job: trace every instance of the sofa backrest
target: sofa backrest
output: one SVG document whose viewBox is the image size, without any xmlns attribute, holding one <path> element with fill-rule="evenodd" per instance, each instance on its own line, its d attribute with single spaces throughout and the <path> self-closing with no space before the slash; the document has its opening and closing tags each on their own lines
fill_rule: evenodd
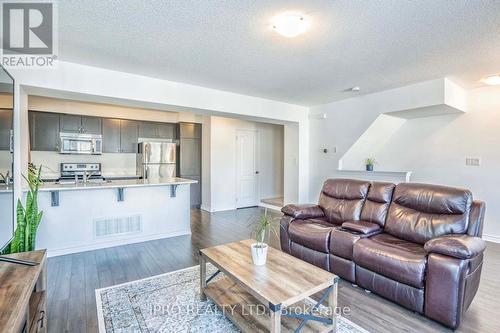
<svg viewBox="0 0 500 333">
<path fill-rule="evenodd" d="M 401 183 L 396 186 L 385 226 L 384 231 L 396 237 L 409 241 L 422 244 L 431 239 L 437 237 L 447 234 L 462 234 L 467 233 L 472 202 L 472 194 L 469 190 L 457 188 L 436 185 L 412 183 Z"/>
<path fill-rule="evenodd" d="M 367 195 L 370 185 L 369 181 L 346 179 L 327 179 L 324 183 L 319 200 L 319 204 L 322 208 L 328 221 L 335 224 L 339 225 L 346 221 L 360 219 L 361 211 Z"/>
<path fill-rule="evenodd" d="M 393 194 L 394 189 L 396 185 L 392 183 L 382 182 L 372 182 L 368 192 L 366 200 L 362 209 L 360 219 L 368 222 L 376 223 L 382 227 L 385 225 L 387 215 Z"/>
</svg>

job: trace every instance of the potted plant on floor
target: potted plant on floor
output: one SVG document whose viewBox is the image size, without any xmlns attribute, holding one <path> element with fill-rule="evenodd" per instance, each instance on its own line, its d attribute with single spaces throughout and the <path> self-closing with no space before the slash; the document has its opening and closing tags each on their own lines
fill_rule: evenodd
<svg viewBox="0 0 500 333">
<path fill-rule="evenodd" d="M 22 201 L 18 198 L 17 207 L 17 225 L 14 236 L 10 244 L 3 250 L 2 254 L 7 254 L 31 251 L 35 250 L 36 235 L 38 227 L 42 219 L 43 214 L 44 213 L 38 210 L 38 189 L 41 182 L 41 167 L 37 169 L 36 166 L 30 163 L 28 167 L 28 176 L 23 176 L 29 187 L 26 197 L 26 203 L 23 207 Z"/>
<path fill-rule="evenodd" d="M 272 218 L 268 216 L 266 208 L 264 215 L 260 216 L 259 221 L 255 223 L 254 228 L 252 235 L 256 242 L 251 245 L 251 250 L 253 263 L 258 266 L 265 265 L 267 258 L 268 244 L 265 242 L 268 241 L 272 232 L 276 237 L 278 237 L 276 225 Z"/>
<path fill-rule="evenodd" d="M 373 158 L 367 158 L 365 161 L 366 167 L 366 171 L 373 171 L 374 164 L 376 163 L 375 159 Z"/>
</svg>

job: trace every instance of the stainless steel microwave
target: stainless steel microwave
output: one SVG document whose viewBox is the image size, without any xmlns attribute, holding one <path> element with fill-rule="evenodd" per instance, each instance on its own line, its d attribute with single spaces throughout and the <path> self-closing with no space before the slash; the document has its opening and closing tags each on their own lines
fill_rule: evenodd
<svg viewBox="0 0 500 333">
<path fill-rule="evenodd" d="M 60 154 L 89 154 L 98 155 L 102 154 L 102 136 L 95 134 L 66 133 L 60 132 Z"/>
</svg>

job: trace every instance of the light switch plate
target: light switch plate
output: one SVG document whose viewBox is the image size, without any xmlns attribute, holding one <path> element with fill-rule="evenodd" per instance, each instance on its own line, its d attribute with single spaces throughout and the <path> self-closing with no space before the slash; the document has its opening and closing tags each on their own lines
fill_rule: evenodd
<svg viewBox="0 0 500 333">
<path fill-rule="evenodd" d="M 480 166 L 481 164 L 481 159 L 477 157 L 466 157 L 466 166 Z"/>
</svg>

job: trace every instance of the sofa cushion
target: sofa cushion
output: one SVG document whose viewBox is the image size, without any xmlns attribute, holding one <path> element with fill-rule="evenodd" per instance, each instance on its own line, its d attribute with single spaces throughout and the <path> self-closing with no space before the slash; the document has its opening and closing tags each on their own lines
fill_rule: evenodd
<svg viewBox="0 0 500 333">
<path fill-rule="evenodd" d="M 385 233 L 358 240 L 354 245 L 353 257 L 356 264 L 384 276 L 399 282 L 418 288 L 424 288 L 424 283 L 427 253 L 421 245 L 403 240 Z"/>
<path fill-rule="evenodd" d="M 368 192 L 366 201 L 363 207 L 361 214 L 361 220 L 376 223 L 381 226 L 385 224 L 388 211 L 392 198 L 394 189 L 396 185 L 392 183 L 380 182 L 373 182 L 370 187 Z"/>
<path fill-rule="evenodd" d="M 360 220 L 361 211 L 367 195 L 371 183 L 367 181 L 344 179 L 330 179 L 324 182 L 322 191 L 320 195 L 319 204 L 322 207 L 326 217 L 329 222 L 339 225 L 348 220 Z"/>
<path fill-rule="evenodd" d="M 384 231 L 392 235 L 406 240 L 412 242 L 423 244 L 430 239 L 447 234 L 461 234 L 467 232 L 470 211 L 472 202 L 472 195 L 470 190 L 435 185 L 408 183 L 403 183 L 397 185 L 395 190 L 385 226 Z"/>
<path fill-rule="evenodd" d="M 352 260 L 353 256 L 353 248 L 355 243 L 362 238 L 363 235 L 358 234 L 360 233 L 355 233 L 340 229 L 334 229 L 331 234 L 330 241 L 330 253 L 343 258 L 347 259 Z"/>
<path fill-rule="evenodd" d="M 298 219 L 289 224 L 289 237 L 291 241 L 302 245 L 311 249 L 325 253 L 328 253 L 330 235 L 331 231 L 335 227 L 330 223 L 322 219 L 308 219 L 306 220 Z"/>
</svg>

